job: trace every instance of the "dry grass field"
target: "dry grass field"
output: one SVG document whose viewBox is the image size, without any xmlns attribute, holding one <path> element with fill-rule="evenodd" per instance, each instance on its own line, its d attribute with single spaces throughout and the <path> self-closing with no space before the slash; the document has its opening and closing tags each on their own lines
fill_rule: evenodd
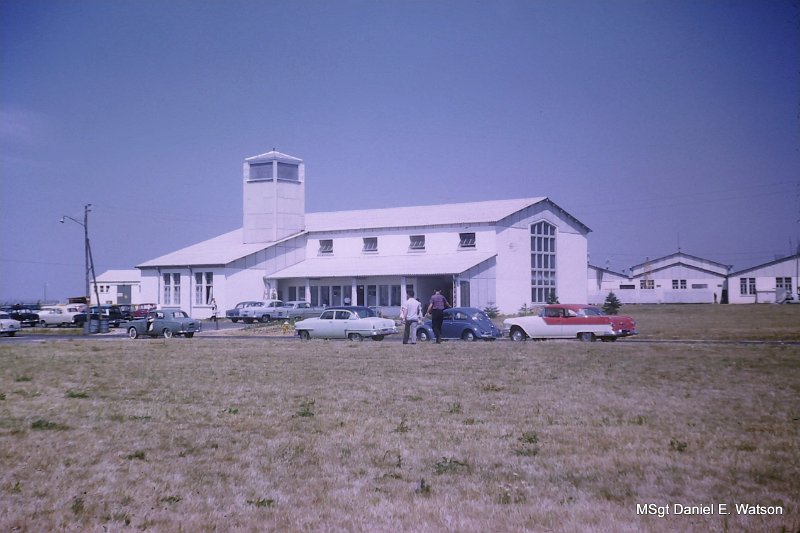
<svg viewBox="0 0 800 533">
<path fill-rule="evenodd" d="M 797 532 L 800 526 L 800 345 L 784 343 L 736 343 L 731 340 L 798 340 L 800 306 L 708 306 L 625 307 L 639 320 L 643 340 L 710 339 L 727 342 L 506 342 L 403 346 L 397 342 L 297 341 L 264 337 L 240 338 L 56 340 L 20 345 L 0 341 L 0 531 L 535 531 L 728 531 Z M 782 514 L 739 514 L 736 504 L 751 505 Z M 712 514 L 675 514 L 682 510 L 709 511 Z"/>
</svg>

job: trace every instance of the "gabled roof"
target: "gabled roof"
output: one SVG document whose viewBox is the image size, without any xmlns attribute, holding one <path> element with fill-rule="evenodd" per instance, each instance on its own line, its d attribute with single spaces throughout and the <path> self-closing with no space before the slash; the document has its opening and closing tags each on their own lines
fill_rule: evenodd
<svg viewBox="0 0 800 533">
<path fill-rule="evenodd" d="M 646 264 L 653 265 L 657 263 L 663 263 L 670 260 L 683 258 L 709 264 L 719 267 L 727 272 L 730 268 L 730 265 L 726 265 L 707 259 L 681 252 L 677 252 L 669 255 L 646 261 L 645 263 L 638 264 L 631 267 L 631 271 L 644 268 Z M 676 260 L 668 264 L 672 265 L 680 263 L 680 261 Z"/>
<path fill-rule="evenodd" d="M 727 274 L 712 270 L 702 268 L 695 265 L 679 261 L 660 266 L 646 271 L 640 272 L 631 276 L 630 279 L 635 279 L 644 278 L 658 272 L 666 270 L 675 267 L 683 267 L 692 270 L 701 272 L 715 276 L 725 278 Z"/>
<path fill-rule="evenodd" d="M 301 159 L 273 150 L 272 151 L 246 158 L 245 161 L 252 163 L 254 162 L 267 161 L 274 161 L 274 160 L 293 163 L 300 163 L 304 162 Z"/>
<path fill-rule="evenodd" d="M 544 197 L 529 198 L 417 206 L 314 213 L 306 213 L 306 229 L 310 232 L 320 232 L 359 229 L 379 229 L 415 226 L 444 226 L 458 224 L 488 224 L 495 223 L 523 209 L 546 200 L 560 211 L 564 211 Z"/>
<path fill-rule="evenodd" d="M 796 254 L 785 257 L 778 259 L 742 270 L 735 272 L 729 274 L 729 277 L 734 277 L 739 276 L 746 273 L 764 268 L 770 267 L 784 262 L 793 261 L 800 261 L 800 253 Z"/>
<path fill-rule="evenodd" d="M 544 202 L 587 231 L 591 230 L 544 196 L 528 198 L 461 203 L 359 210 L 307 213 L 305 217 L 306 231 L 286 238 L 284 241 L 306 233 L 318 233 L 353 230 L 366 230 L 408 227 L 428 227 L 462 225 L 494 224 L 530 206 Z M 137 268 L 168 266 L 207 265 L 226 265 L 238 259 L 278 244 L 273 242 L 243 244 L 243 228 L 235 230 L 139 264 Z M 268 152 L 265 156 L 278 152 Z"/>
<path fill-rule="evenodd" d="M 107 283 L 116 282 L 125 282 L 140 281 L 140 271 L 133 269 L 118 269 L 116 270 L 107 270 L 96 277 L 97 282 L 103 282 Z"/>
<path fill-rule="evenodd" d="M 195 244 L 139 264 L 136 268 L 167 266 L 208 265 L 226 265 L 242 257 L 252 254 L 269 247 L 277 243 L 243 243 L 243 229 L 239 228 L 219 236 Z"/>
</svg>

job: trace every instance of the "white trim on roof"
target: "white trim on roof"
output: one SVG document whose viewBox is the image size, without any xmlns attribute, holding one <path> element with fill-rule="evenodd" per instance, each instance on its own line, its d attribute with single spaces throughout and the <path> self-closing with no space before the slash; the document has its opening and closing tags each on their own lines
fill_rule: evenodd
<svg viewBox="0 0 800 533">
<path fill-rule="evenodd" d="M 385 276 L 403 275 L 410 276 L 452 274 L 459 274 L 495 256 L 494 252 L 460 252 L 448 254 L 410 254 L 402 256 L 366 256 L 362 258 L 344 257 L 314 257 L 270 275 L 274 279 L 303 278 L 342 277 Z"/>
</svg>

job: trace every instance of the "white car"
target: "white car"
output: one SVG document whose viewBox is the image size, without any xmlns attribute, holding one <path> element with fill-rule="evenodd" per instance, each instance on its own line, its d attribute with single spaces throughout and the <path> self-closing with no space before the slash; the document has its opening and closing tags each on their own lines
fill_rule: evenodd
<svg viewBox="0 0 800 533">
<path fill-rule="evenodd" d="M 10 337 L 15 336 L 16 332 L 20 330 L 21 326 L 20 322 L 11 318 L 9 314 L 0 311 L 0 334 L 6 335 Z"/>
<path fill-rule="evenodd" d="M 398 332 L 393 320 L 377 317 L 374 311 L 366 307 L 354 306 L 347 306 L 343 307 L 331 307 L 322 312 L 318 318 L 311 318 L 299 321 L 295 325 L 295 330 L 301 339 L 306 340 L 313 338 L 324 338 L 328 339 L 343 338 L 359 341 L 366 337 L 379 341 L 384 339 L 386 335 L 394 334 Z"/>
<path fill-rule="evenodd" d="M 577 339 L 583 341 L 594 341 L 598 339 L 605 341 L 614 341 L 621 336 L 635 334 L 635 324 L 630 317 L 621 317 L 620 320 L 626 320 L 631 323 L 629 327 L 632 331 L 615 331 L 612 317 L 600 314 L 584 313 L 585 306 L 573 304 L 554 304 L 543 307 L 537 316 L 525 316 L 509 318 L 503 321 L 503 332 L 510 337 L 512 341 L 523 341 L 527 339 Z"/>
<path fill-rule="evenodd" d="M 39 326 L 43 327 L 52 326 L 69 326 L 76 325 L 75 317 L 79 314 L 77 311 L 71 312 L 63 308 L 54 307 L 50 308 L 44 308 L 38 311 L 39 319 Z"/>
</svg>

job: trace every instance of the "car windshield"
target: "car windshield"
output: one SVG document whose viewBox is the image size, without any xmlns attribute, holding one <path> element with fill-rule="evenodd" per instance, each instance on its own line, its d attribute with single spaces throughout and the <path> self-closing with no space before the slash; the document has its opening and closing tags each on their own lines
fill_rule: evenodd
<svg viewBox="0 0 800 533">
<path fill-rule="evenodd" d="M 10 316 L 6 313 L 0 313 L 0 319 L 10 319 Z"/>
<path fill-rule="evenodd" d="M 172 317 L 175 318 L 188 318 L 188 315 L 183 311 L 175 311 L 173 312 L 172 313 Z"/>
<path fill-rule="evenodd" d="M 357 315 L 360 318 L 375 317 L 376 313 L 371 309 L 367 308 L 360 308 L 358 309 L 353 309 L 353 313 Z"/>
<path fill-rule="evenodd" d="M 582 314 L 586 316 L 605 316 L 605 314 L 600 308 L 594 307 L 587 307 L 581 309 Z"/>
</svg>

